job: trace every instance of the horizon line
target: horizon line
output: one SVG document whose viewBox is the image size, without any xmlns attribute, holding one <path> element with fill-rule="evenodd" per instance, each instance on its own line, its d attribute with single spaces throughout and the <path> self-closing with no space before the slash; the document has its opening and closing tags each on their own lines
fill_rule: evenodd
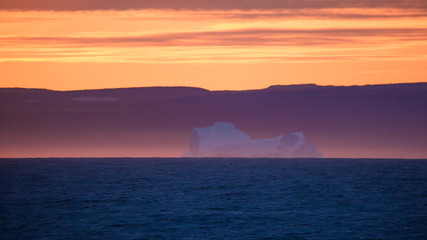
<svg viewBox="0 0 427 240">
<path fill-rule="evenodd" d="M 65 156 L 57 157 L 52 156 L 50 157 L 0 157 L 0 160 L 17 159 L 154 159 L 211 159 L 228 159 L 232 160 L 245 159 L 284 159 L 282 160 L 289 159 L 312 159 L 321 161 L 331 159 L 344 159 L 348 160 L 353 159 L 381 160 L 427 160 L 427 158 L 400 158 L 388 157 L 384 158 L 368 157 L 359 157 L 361 158 L 353 157 L 324 157 L 320 158 L 300 157 L 291 158 L 269 157 L 262 158 L 256 157 L 178 157 L 180 156 L 172 157 L 163 157 L 159 156 L 147 157 L 125 157 L 127 156 L 119 157 L 120 156 L 112 157 L 98 157 L 100 156 L 94 157 L 63 157 Z"/>
<path fill-rule="evenodd" d="M 328 85 L 324 85 L 313 83 L 291 84 L 276 84 L 270 85 L 266 87 L 261 88 L 241 89 L 216 89 L 214 90 L 206 88 L 194 86 L 174 85 L 166 85 L 162 86 L 158 85 L 149 86 L 129 87 L 104 88 L 98 88 L 76 89 L 69 89 L 65 90 L 44 88 L 37 88 L 15 87 L 0 87 L 0 89 L 13 89 L 36 90 L 43 90 L 59 92 L 85 91 L 100 90 L 130 89 L 153 88 L 191 88 L 205 90 L 211 92 L 215 92 L 232 91 L 230 92 L 261 90 L 265 90 L 274 87 L 292 87 L 303 86 L 326 87 L 354 87 L 377 86 L 381 86 L 400 85 L 423 84 L 427 84 L 427 81 L 423 82 L 407 82 L 391 83 L 369 84 L 360 84 L 338 85 L 334 85 L 330 84 Z"/>
</svg>

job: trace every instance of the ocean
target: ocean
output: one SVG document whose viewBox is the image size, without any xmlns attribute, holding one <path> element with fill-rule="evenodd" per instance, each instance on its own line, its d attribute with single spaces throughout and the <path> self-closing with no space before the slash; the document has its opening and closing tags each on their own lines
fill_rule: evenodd
<svg viewBox="0 0 427 240">
<path fill-rule="evenodd" d="M 383 159 L 196 159 L 174 158 L 108 158 L 74 159 L 63 158 L 59 159 L 0 159 L 0 239 L 311 239 L 427 239 L 427 160 Z"/>
</svg>

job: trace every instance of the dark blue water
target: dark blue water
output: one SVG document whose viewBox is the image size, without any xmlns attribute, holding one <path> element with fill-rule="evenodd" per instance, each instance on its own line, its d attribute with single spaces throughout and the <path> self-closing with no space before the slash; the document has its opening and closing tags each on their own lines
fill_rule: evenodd
<svg viewBox="0 0 427 240">
<path fill-rule="evenodd" d="M 0 239 L 427 239 L 427 160 L 326 159 L 98 159 L 0 159 Z"/>
</svg>

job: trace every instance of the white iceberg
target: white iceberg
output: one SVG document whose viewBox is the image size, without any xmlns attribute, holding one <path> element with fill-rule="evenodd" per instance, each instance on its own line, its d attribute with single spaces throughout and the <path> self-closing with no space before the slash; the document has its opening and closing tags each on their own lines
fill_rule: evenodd
<svg viewBox="0 0 427 240">
<path fill-rule="evenodd" d="M 318 151 L 314 145 L 308 143 L 302 132 L 284 134 L 275 138 L 267 139 L 252 140 L 248 135 L 235 127 L 233 123 L 217 122 L 208 127 L 195 128 L 191 133 L 190 146 L 189 150 L 184 153 L 182 157 L 223 157 L 264 158 L 268 157 L 275 158 L 322 158 L 322 153 Z"/>
</svg>

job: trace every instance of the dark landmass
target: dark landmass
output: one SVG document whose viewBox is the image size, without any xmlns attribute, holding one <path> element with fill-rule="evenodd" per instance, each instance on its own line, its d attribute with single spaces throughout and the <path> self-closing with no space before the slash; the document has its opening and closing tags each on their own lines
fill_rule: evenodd
<svg viewBox="0 0 427 240">
<path fill-rule="evenodd" d="M 237 91 L 210 91 L 198 88 L 182 87 L 158 87 L 69 91 L 54 91 L 39 89 L 0 88 L 0 157 L 82 157 L 119 157 L 180 156 L 188 147 L 191 129 L 197 127 L 210 125 L 215 122 L 233 122 L 238 128 L 247 133 L 254 139 L 275 137 L 279 134 L 303 131 L 305 135 L 326 157 L 417 158 L 427 158 L 427 83 L 356 86 L 346 87 L 307 85 L 273 86 L 259 90 Z"/>
</svg>

